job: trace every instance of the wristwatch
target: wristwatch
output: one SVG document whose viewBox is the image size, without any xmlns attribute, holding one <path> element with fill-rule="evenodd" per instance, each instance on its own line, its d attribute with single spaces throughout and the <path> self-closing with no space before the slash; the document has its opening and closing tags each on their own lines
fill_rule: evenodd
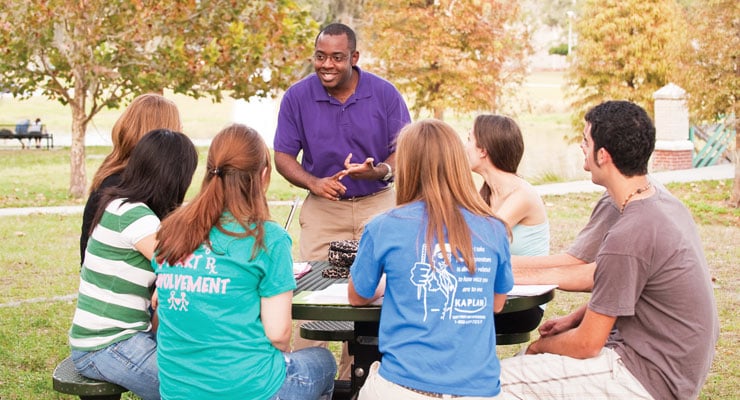
<svg viewBox="0 0 740 400">
<path fill-rule="evenodd" d="M 392 168 L 389 163 L 381 162 L 377 164 L 380 165 L 384 165 L 388 170 L 387 174 L 380 179 L 385 182 L 386 182 L 390 181 L 393 177 L 393 173 Z"/>
</svg>

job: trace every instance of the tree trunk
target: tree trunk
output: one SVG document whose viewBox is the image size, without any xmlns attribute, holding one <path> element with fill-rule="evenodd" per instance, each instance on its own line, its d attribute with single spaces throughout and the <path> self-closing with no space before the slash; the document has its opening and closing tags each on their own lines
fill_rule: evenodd
<svg viewBox="0 0 740 400">
<path fill-rule="evenodd" d="M 442 107 L 435 107 L 434 110 L 434 118 L 440 120 L 440 121 L 444 121 L 444 113 L 445 109 Z"/>
<path fill-rule="evenodd" d="M 76 95 L 74 99 L 70 102 L 73 117 L 72 124 L 72 136 L 70 152 L 70 181 L 69 194 L 76 199 L 82 198 L 86 193 L 87 182 L 86 177 L 85 150 L 85 137 L 87 121 L 87 117 L 85 114 L 84 101 L 80 99 L 80 95 Z"/>
<path fill-rule="evenodd" d="M 735 173 L 733 186 L 730 200 L 729 202 L 731 207 L 740 208 L 740 132 L 738 132 L 738 127 L 740 127 L 740 119 L 736 112 L 735 121 L 735 136 L 736 140 L 735 147 L 735 155 L 734 159 L 735 167 Z"/>
</svg>

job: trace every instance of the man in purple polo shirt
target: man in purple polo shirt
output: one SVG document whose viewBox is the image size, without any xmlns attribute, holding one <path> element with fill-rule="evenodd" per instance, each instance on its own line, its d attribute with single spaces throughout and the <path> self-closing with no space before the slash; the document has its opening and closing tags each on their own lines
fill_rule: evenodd
<svg viewBox="0 0 740 400">
<path fill-rule="evenodd" d="M 309 191 L 299 214 L 301 229 L 299 243 L 302 260 L 324 260 L 328 258 L 329 243 L 334 240 L 359 239 L 366 222 L 377 214 L 395 206 L 395 191 L 391 188 L 394 166 L 395 139 L 400 129 L 411 120 L 404 98 L 390 82 L 357 67 L 359 53 L 356 49 L 356 36 L 352 29 L 342 24 L 330 24 L 319 33 L 315 41 L 314 64 L 315 73 L 294 84 L 286 91 L 281 103 L 274 143 L 276 170 L 291 183 Z M 345 344 L 338 371 L 340 379 L 348 379 L 351 362 Z M 327 344 L 302 339 L 294 328 L 294 349 Z M 297 155 L 302 152 L 301 163 L 297 162 Z"/>
<path fill-rule="evenodd" d="M 395 206 L 395 195 L 391 187 L 394 166 L 395 139 L 400 129 L 411 121 L 408 109 L 400 93 L 391 83 L 356 66 L 360 54 L 356 49 L 356 37 L 351 28 L 342 24 L 330 24 L 321 31 L 315 41 L 314 65 L 315 73 L 292 85 L 286 92 L 281 103 L 274 143 L 276 170 L 291 183 L 310 191 L 300 211 L 300 255 L 303 260 L 327 260 L 329 241 L 360 238 L 365 223 L 373 216 Z M 302 152 L 301 164 L 296 157 Z"/>
</svg>

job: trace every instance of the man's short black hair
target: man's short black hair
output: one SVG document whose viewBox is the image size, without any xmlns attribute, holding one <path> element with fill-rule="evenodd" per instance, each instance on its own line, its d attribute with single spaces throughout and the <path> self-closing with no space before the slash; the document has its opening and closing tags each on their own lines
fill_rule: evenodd
<svg viewBox="0 0 740 400">
<path fill-rule="evenodd" d="M 609 153 L 617 169 L 624 175 L 628 177 L 647 174 L 649 159 L 654 149 L 656 137 L 655 128 L 651 119 L 643 108 L 629 101 L 607 101 L 596 106 L 587 112 L 585 119 L 591 126 L 590 133 L 594 143 L 594 159 L 599 148 L 605 148 Z"/>
<path fill-rule="evenodd" d="M 323 34 L 333 36 L 342 35 L 346 35 L 348 40 L 348 45 L 351 53 L 354 53 L 356 49 L 356 37 L 355 33 L 349 26 L 339 23 L 333 23 L 328 25 L 321 30 L 317 36 L 315 40 L 315 47 L 319 37 Z"/>
</svg>

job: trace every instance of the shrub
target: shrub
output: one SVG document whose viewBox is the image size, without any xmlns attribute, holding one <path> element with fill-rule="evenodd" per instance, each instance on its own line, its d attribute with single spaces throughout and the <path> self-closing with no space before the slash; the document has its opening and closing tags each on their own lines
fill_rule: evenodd
<svg viewBox="0 0 740 400">
<path fill-rule="evenodd" d="M 567 43 L 562 43 L 558 45 L 550 48 L 549 50 L 549 54 L 552 55 L 554 54 L 566 56 L 568 55 L 568 47 Z"/>
</svg>

